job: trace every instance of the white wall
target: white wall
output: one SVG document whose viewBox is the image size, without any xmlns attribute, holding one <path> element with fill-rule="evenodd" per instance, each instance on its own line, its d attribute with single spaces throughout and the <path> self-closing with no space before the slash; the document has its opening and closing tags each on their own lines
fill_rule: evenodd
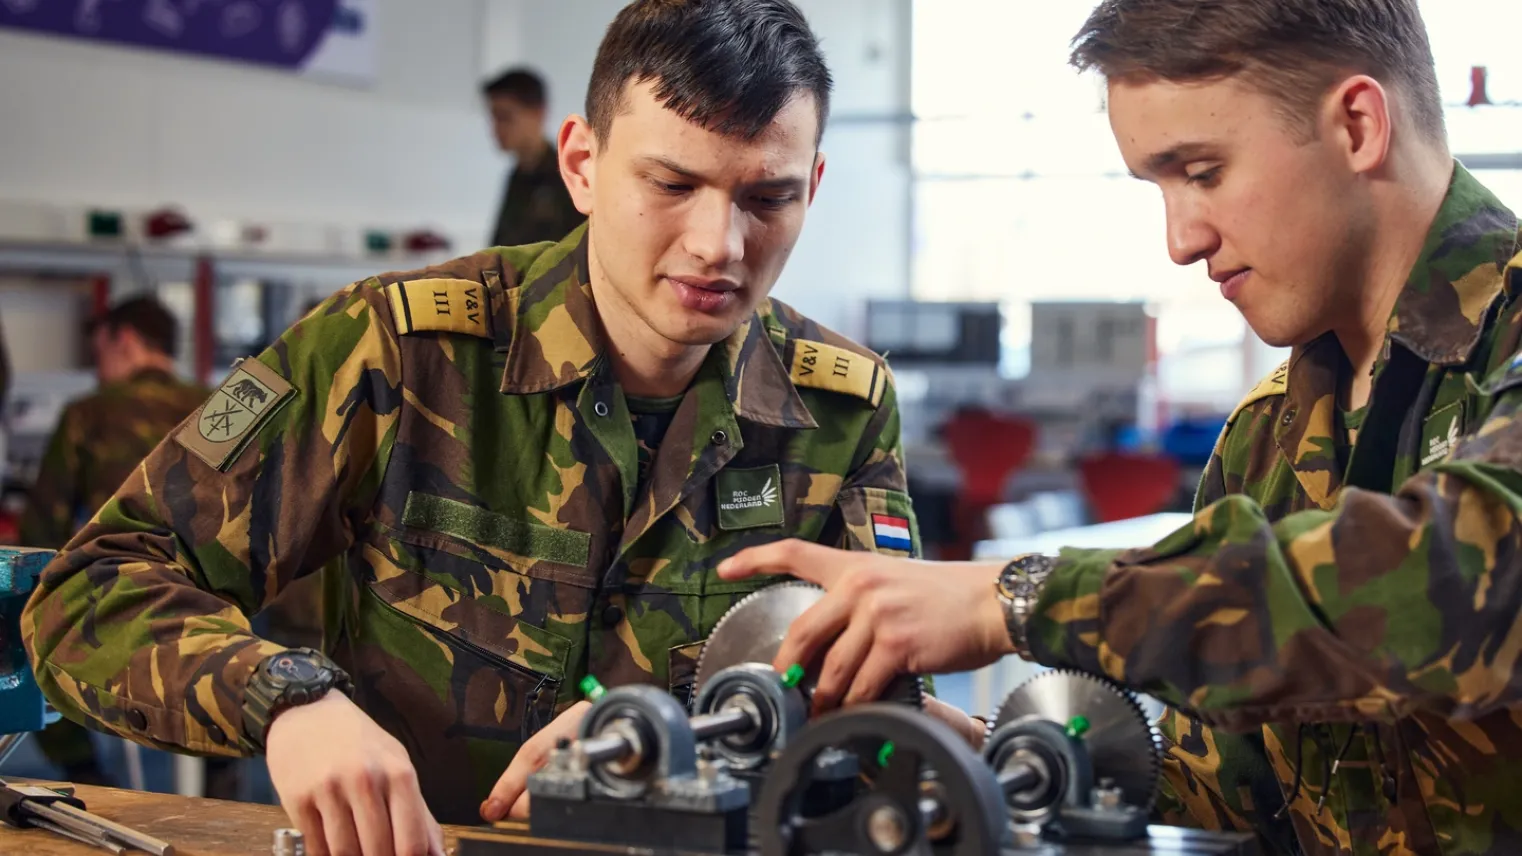
<svg viewBox="0 0 1522 856">
<path fill-rule="evenodd" d="M 373 89 L 352 88 L 242 65 L 37 35 L 0 33 L 0 198 L 65 204 L 140 207 L 179 203 L 197 218 L 238 217 L 357 226 L 430 227 L 450 233 L 463 253 L 483 243 L 501 189 L 506 163 L 494 150 L 479 100 L 481 0 L 376 0 L 379 77 Z"/>
<path fill-rule="evenodd" d="M 861 309 L 868 296 L 904 297 L 908 295 L 909 187 L 907 125 L 910 10 L 909 0 L 799 0 L 822 44 L 836 82 L 831 123 L 821 144 L 827 156 L 826 175 L 801 239 L 774 294 L 828 326 L 859 337 Z M 613 0 L 486 0 L 480 51 L 483 77 L 519 63 L 534 67 L 548 80 L 552 121 L 581 111 L 593 61 L 604 30 L 625 2 Z"/>
</svg>

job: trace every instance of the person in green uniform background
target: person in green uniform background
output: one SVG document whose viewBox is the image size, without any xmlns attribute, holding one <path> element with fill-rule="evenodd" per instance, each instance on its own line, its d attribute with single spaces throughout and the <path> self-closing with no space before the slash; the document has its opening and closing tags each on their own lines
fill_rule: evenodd
<svg viewBox="0 0 1522 856">
<path fill-rule="evenodd" d="M 111 496 L 133 470 L 169 432 L 204 400 L 209 391 L 175 377 L 178 324 L 172 313 L 157 300 L 147 296 L 125 299 L 92 321 L 90 340 L 98 383 L 98 390 L 66 405 L 47 446 L 18 526 L 23 546 L 60 549 Z M 86 730 L 67 720 L 59 720 L 37 736 L 47 759 L 62 767 L 70 782 L 102 783 L 106 780 Z"/>
<path fill-rule="evenodd" d="M 1449 154 L 1431 50 L 1415 0 L 1104 0 L 1075 40 L 1074 63 L 1106 76 L 1111 127 L 1131 172 L 1161 189 L 1169 252 L 1179 265 L 1202 263 L 1261 339 L 1293 351 L 1232 413 L 1198 490 L 1194 522 L 1149 548 L 1124 551 L 1075 549 L 1003 563 L 924 566 L 834 554 L 820 545 L 780 544 L 741 554 L 719 573 L 737 582 L 761 571 L 791 572 L 826 585 L 831 593 L 793 626 L 778 662 L 825 660 L 816 698 L 859 702 L 897 672 L 973 668 L 1006 654 L 1104 675 L 1169 703 L 1161 821 L 1257 831 L 1272 851 L 1314 854 L 1469 854 L 1522 852 L 1522 620 L 1522 263 L 1517 216 Z"/>
<path fill-rule="evenodd" d="M 884 360 L 769 296 L 799 236 L 826 167 L 819 145 L 828 115 L 832 78 L 805 16 L 788 0 L 639 0 L 620 11 L 601 42 L 582 115 L 563 124 L 556 151 L 575 203 L 590 221 L 558 243 L 496 248 L 427 269 L 372 277 L 336 293 L 257 357 L 240 362 L 204 405 L 159 447 L 46 569 L 22 619 L 24 639 L 44 693 L 66 716 L 154 746 L 214 755 L 265 754 L 277 794 L 314 853 L 441 853 L 438 821 L 469 822 L 524 812 L 523 783 L 558 737 L 574 731 L 587 708 L 577 684 L 590 674 L 609 687 L 642 682 L 689 694 L 702 644 L 727 608 L 769 581 L 723 582 L 713 567 L 745 547 L 789 537 L 860 550 L 916 556 L 919 542 L 905 483 L 896 392 Z M 248 619 L 293 583 L 321 570 L 338 572 L 328 593 L 330 651 L 292 650 L 252 633 Z M 877 538 L 874 516 L 908 522 L 909 539 Z"/>
<path fill-rule="evenodd" d="M 492 246 L 514 246 L 546 241 L 558 241 L 586 219 L 573 203 L 562 177 L 554 143 L 546 138 L 546 87 L 541 77 L 529 69 L 515 68 L 504 72 L 481 87 L 491 118 L 494 137 L 500 149 L 514 158 L 492 233 Z"/>
</svg>

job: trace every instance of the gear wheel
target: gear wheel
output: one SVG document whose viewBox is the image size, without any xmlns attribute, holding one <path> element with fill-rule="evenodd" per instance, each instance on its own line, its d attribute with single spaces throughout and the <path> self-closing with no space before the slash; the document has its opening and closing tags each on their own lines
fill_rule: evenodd
<svg viewBox="0 0 1522 856">
<path fill-rule="evenodd" d="M 814 584 L 800 581 L 788 581 L 769 586 L 746 596 L 733 605 L 718 621 L 699 655 L 693 697 L 698 697 L 710 679 L 726 668 L 748 662 L 771 664 L 789 627 L 799 616 L 823 597 L 824 589 Z M 880 700 L 922 707 L 924 695 L 923 679 L 917 676 L 901 676 L 889 685 Z M 812 695 L 814 676 L 810 674 L 799 687 L 806 695 Z"/>
<path fill-rule="evenodd" d="M 1108 778 L 1121 789 L 1125 803 L 1151 811 L 1155 802 L 1160 772 L 1162 745 L 1160 733 L 1148 720 L 1133 694 L 1106 678 L 1075 670 L 1057 669 L 1043 672 L 1027 680 L 1009 694 L 1000 708 L 995 724 L 996 728 L 1024 718 L 1033 716 L 1067 725 L 1080 716 L 1088 723 L 1081 736 L 1092 762 L 1095 782 Z"/>
</svg>

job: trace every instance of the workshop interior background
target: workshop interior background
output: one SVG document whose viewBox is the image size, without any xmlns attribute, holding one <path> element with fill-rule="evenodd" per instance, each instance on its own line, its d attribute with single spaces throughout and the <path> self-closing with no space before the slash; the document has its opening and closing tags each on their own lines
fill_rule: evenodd
<svg viewBox="0 0 1522 856">
<path fill-rule="evenodd" d="M 1067 529 L 1182 512 L 1226 412 L 1284 353 L 1259 343 L 1199 267 L 1178 268 L 1167 258 L 1156 189 L 1128 177 L 1107 126 L 1100 83 L 1066 67 L 1066 43 L 1093 5 L 1089 0 L 1034 4 L 1004 0 L 799 0 L 821 37 L 837 83 L 825 182 L 775 296 L 890 357 L 899 385 L 908 471 L 927 551 L 936 556 L 1003 555 Z M 140 28 L 110 32 L 88 0 L 0 0 L 0 322 L 14 377 L 3 411 L 3 540 L 10 542 L 43 446 L 64 403 L 94 388 L 84 323 L 100 306 L 138 292 L 156 293 L 181 319 L 180 373 L 214 385 L 238 357 L 260 351 L 316 299 L 357 278 L 461 255 L 484 246 L 509 163 L 494 147 L 479 91 L 481 82 L 511 64 L 537 68 L 550 84 L 550 123 L 579 108 L 597 43 L 621 0 L 311 0 L 272 27 L 236 17 L 202 27 L 196 2 L 146 1 Z M 1522 6 L 1508 0 L 1424 0 L 1454 154 L 1514 208 L 1522 208 Z M 196 790 L 195 767 L 96 735 L 112 777 L 153 790 Z M 1018 676 L 1014 664 L 936 682 L 939 693 L 961 706 L 985 710 Z M 255 30 L 305 45 L 298 63 L 236 39 Z M 26 746 L 0 772 L 47 776 L 47 764 Z M 271 799 L 257 762 L 248 762 L 240 794 L 251 801 Z M 1105 490 L 1107 474 L 1142 473 L 1140 490 Z M 1148 542 L 1146 527 L 1106 531 L 1121 544 Z M 43 6 L 57 14 L 43 23 L 27 15 Z M 270 4 L 230 3 L 204 7 L 262 9 Z"/>
</svg>

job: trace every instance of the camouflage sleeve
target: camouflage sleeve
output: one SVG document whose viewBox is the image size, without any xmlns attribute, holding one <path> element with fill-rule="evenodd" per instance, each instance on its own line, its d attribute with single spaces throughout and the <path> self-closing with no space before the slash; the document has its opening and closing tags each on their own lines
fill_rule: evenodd
<svg viewBox="0 0 1522 856">
<path fill-rule="evenodd" d="M 1450 457 L 1405 482 L 1393 496 L 1347 488 L 1333 509 L 1301 511 L 1274 522 L 1245 495 L 1229 495 L 1198 511 L 1192 522 L 1151 548 L 1133 551 L 1064 550 L 1032 616 L 1032 649 L 1042 663 L 1099 671 L 1179 707 L 1207 724 L 1243 731 L 1275 721 L 1343 722 L 1404 716 L 1419 708 L 1450 718 L 1468 719 L 1519 701 L 1520 662 L 1500 640 L 1517 639 L 1522 600 L 1522 420 L 1522 387 L 1503 394 L 1477 431 L 1461 440 Z"/>
<path fill-rule="evenodd" d="M 83 491 L 81 484 L 81 450 L 85 447 L 81 436 L 78 407 L 71 405 L 64 409 L 51 436 L 19 522 L 19 537 L 24 546 L 52 549 L 60 549 L 74 533 L 80 512 L 78 508 Z"/>
<path fill-rule="evenodd" d="M 844 481 L 837 502 L 844 525 L 837 546 L 846 549 L 880 552 L 893 555 L 918 557 L 921 551 L 917 523 L 907 489 L 896 390 L 890 375 L 882 399 L 872 416 L 852 458 L 855 465 Z"/>
<path fill-rule="evenodd" d="M 379 289 L 360 284 L 338 293 L 255 359 L 235 368 L 219 390 L 151 453 L 96 516 L 45 569 L 22 617 L 23 636 L 41 688 L 54 705 L 68 717 L 149 745 L 208 754 L 243 754 L 252 750 L 240 725 L 243 688 L 255 664 L 283 647 L 253 635 L 247 617 L 271 601 L 292 581 L 314 571 L 348 545 L 375 493 L 389 453 L 402 392 L 398 343 Z"/>
</svg>

